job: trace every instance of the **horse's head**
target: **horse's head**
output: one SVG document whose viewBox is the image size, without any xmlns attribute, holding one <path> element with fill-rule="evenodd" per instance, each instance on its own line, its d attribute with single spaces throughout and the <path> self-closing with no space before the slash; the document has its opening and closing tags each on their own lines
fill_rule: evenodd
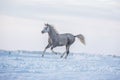
<svg viewBox="0 0 120 80">
<path fill-rule="evenodd" d="M 45 26 L 43 30 L 42 29 L 41 33 L 48 33 L 50 30 L 49 24 L 45 24 Z"/>
</svg>

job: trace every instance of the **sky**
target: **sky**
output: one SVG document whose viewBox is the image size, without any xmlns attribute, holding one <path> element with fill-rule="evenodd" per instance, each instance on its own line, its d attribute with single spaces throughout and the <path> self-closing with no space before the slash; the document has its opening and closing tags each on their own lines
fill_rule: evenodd
<svg viewBox="0 0 120 80">
<path fill-rule="evenodd" d="M 70 50 L 71 52 L 82 53 L 106 54 L 111 54 L 120 55 L 120 4 L 120 0 L 0 0 L 0 49 L 9 50 L 22 50 L 39 51 L 43 51 L 46 46 L 48 42 L 48 35 L 46 34 L 41 34 L 41 30 L 45 27 L 43 24 L 48 23 L 54 26 L 59 33 L 70 33 L 74 35 L 80 34 L 84 34 L 86 42 L 86 46 L 82 45 L 78 39 L 76 39 L 75 43 L 71 46 Z M 58 52 L 64 52 L 65 48 L 66 47 L 58 47 L 54 49 L 54 50 Z M 47 52 L 50 52 L 49 48 Z"/>
</svg>

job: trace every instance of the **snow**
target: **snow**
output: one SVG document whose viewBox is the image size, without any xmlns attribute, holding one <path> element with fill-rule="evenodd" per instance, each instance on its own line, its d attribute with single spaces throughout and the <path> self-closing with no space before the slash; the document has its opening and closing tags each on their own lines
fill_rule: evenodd
<svg viewBox="0 0 120 80">
<path fill-rule="evenodd" d="M 98 55 L 83 53 L 70 53 L 70 54 L 67 59 L 60 58 L 60 54 L 56 55 L 51 53 L 46 53 L 44 57 L 41 57 L 41 53 L 43 52 L 37 51 L 8 51 L 0 50 L 0 80 L 120 80 L 120 56 L 104 55 Z"/>
</svg>

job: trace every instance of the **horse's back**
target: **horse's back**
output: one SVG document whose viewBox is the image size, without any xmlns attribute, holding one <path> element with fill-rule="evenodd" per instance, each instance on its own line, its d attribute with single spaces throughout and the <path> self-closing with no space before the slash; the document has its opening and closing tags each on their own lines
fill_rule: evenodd
<svg viewBox="0 0 120 80">
<path fill-rule="evenodd" d="M 73 35 L 69 33 L 66 33 L 62 34 L 59 35 L 66 37 L 68 41 L 69 44 L 72 44 L 75 40 L 75 39 L 74 35 Z"/>
</svg>

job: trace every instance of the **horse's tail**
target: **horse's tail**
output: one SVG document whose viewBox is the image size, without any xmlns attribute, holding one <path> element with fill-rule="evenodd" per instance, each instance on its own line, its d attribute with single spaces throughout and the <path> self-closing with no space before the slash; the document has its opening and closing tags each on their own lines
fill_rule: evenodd
<svg viewBox="0 0 120 80">
<path fill-rule="evenodd" d="M 81 42 L 82 43 L 85 45 L 86 44 L 85 41 L 85 37 L 81 34 L 79 34 L 73 37 L 77 37 Z"/>
</svg>

